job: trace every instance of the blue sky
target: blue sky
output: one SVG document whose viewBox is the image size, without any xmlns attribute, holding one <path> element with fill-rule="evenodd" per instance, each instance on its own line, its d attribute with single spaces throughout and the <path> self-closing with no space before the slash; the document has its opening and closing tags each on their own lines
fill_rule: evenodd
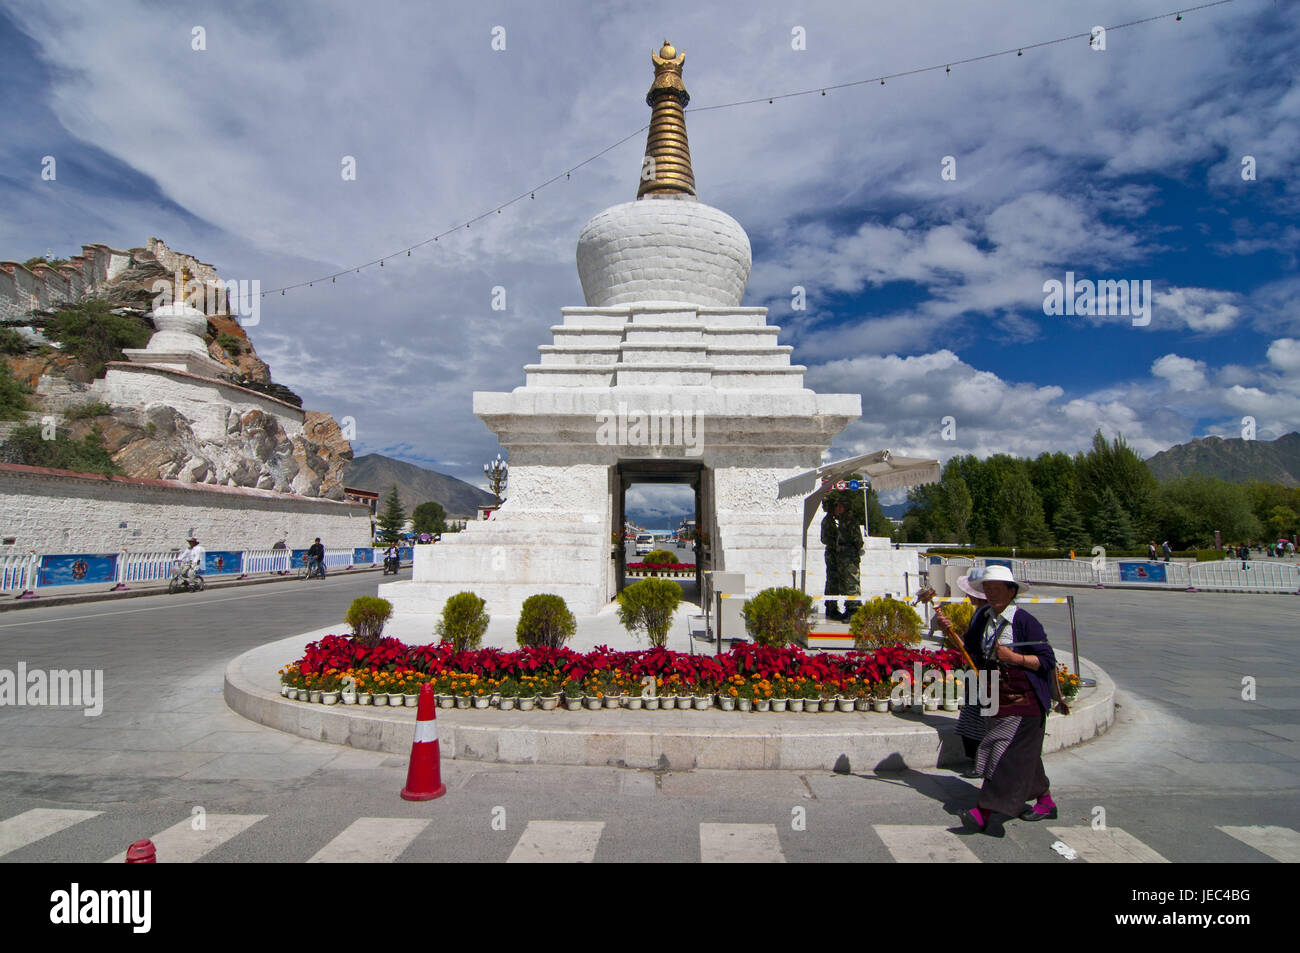
<svg viewBox="0 0 1300 953">
<path fill-rule="evenodd" d="M 814 390 L 861 393 L 865 414 L 836 441 L 835 455 L 886 448 L 911 456 L 1083 449 L 1096 429 L 1123 434 L 1144 456 L 1207 433 L 1237 437 L 1248 414 L 1263 440 L 1300 428 L 1300 187 L 1300 88 L 1292 61 L 1300 7 L 1268 0 L 1237 2 L 1108 34 L 1105 52 L 1078 40 L 972 64 L 776 102 L 687 113 L 699 198 L 728 212 L 748 230 L 755 256 L 745 304 L 767 306 Z M 848 82 L 1016 47 L 1173 10 L 1167 2 L 938 2 L 856 5 L 755 1 L 738 17 L 733 4 L 461 4 L 451 11 L 417 3 L 204 6 L 129 1 L 104 7 L 12 0 L 0 4 L 0 77 L 7 92 L 0 160 L 0 259 L 75 253 L 84 242 L 139 247 L 151 235 L 268 290 L 362 263 L 442 232 L 569 168 L 648 122 L 649 51 L 667 37 L 685 52 L 692 108 Z M 583 304 L 573 259 L 577 233 L 592 214 L 634 196 L 644 137 L 639 136 L 498 216 L 364 273 L 266 298 L 251 337 L 276 377 L 316 408 L 356 419 L 356 452 L 382 452 L 478 482 L 497 441 L 470 412 L 472 391 L 516 388 L 564 306 Z M 1068 317 L 1043 314 L 1043 283 L 1077 277 L 1152 282 L 1151 324 L 1135 328 L 1128 316 Z M 57 181 L 40 180 L 42 156 L 57 157 Z M 342 156 L 357 157 L 357 180 L 341 179 Z M 507 288 L 507 310 L 491 310 L 491 288 Z M 806 288 L 807 310 L 791 310 L 793 286 Z M 956 180 L 940 178 L 945 155 L 956 159 Z M 491 49 L 493 27 L 505 27 L 506 50 Z M 206 50 L 192 49 L 194 27 L 204 27 Z M 1240 175 L 1244 156 L 1254 157 L 1255 180 Z M 942 438 L 942 419 L 951 416 L 956 440 Z"/>
</svg>

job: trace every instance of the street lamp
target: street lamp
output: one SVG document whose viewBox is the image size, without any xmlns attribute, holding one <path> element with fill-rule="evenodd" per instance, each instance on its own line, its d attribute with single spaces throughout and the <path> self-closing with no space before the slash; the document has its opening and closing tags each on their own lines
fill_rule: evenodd
<svg viewBox="0 0 1300 953">
<path fill-rule="evenodd" d="M 490 488 L 496 497 L 496 502 L 499 507 L 502 502 L 502 492 L 506 487 L 508 479 L 508 465 L 499 452 L 495 460 L 484 465 L 484 472 Z"/>
</svg>

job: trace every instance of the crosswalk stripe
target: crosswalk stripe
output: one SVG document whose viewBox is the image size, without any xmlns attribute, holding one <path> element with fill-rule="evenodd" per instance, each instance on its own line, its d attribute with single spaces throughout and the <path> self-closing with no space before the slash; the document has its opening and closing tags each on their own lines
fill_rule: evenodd
<svg viewBox="0 0 1300 953">
<path fill-rule="evenodd" d="M 430 825 L 430 820 L 364 817 L 356 820 L 310 858 L 309 863 L 391 863 Z"/>
<path fill-rule="evenodd" d="M 775 824 L 749 824 L 701 823 L 699 827 L 701 862 L 708 863 L 785 863 Z"/>
<path fill-rule="evenodd" d="M 263 819 L 266 815 L 217 814 L 205 813 L 202 830 L 194 830 L 194 817 L 181 821 L 149 838 L 154 843 L 157 863 L 192 863 Z M 127 854 L 123 851 L 108 859 L 105 863 L 124 863 Z"/>
<path fill-rule="evenodd" d="M 1051 834 L 1074 849 L 1082 860 L 1091 863 L 1169 863 L 1167 859 L 1135 837 L 1119 828 L 1094 829 L 1090 826 L 1056 827 L 1048 828 Z"/>
<path fill-rule="evenodd" d="M 509 863 L 588 863 L 592 862 L 605 824 L 598 821 L 535 821 L 529 821 L 507 861 Z"/>
<path fill-rule="evenodd" d="M 79 810 L 35 808 L 0 822 L 0 857 L 81 822 L 98 816 L 103 812 Z"/>
<path fill-rule="evenodd" d="M 956 836 L 947 827 L 926 825 L 873 825 L 873 828 L 897 863 L 980 863 L 979 859 L 960 838 Z"/>
<path fill-rule="evenodd" d="M 1283 863 L 1300 863 L 1300 834 L 1293 829 L 1276 826 L 1217 826 L 1219 830 L 1276 860 Z"/>
</svg>

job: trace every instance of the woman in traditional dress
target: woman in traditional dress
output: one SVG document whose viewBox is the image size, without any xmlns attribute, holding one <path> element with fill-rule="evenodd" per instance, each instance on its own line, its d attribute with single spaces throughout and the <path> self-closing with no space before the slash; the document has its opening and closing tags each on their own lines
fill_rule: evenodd
<svg viewBox="0 0 1300 953">
<path fill-rule="evenodd" d="M 998 672 L 998 699 L 996 713 L 985 719 L 987 731 L 977 751 L 976 770 L 984 779 L 976 809 L 961 812 L 965 825 L 1001 837 L 1002 827 L 988 824 L 995 813 L 1028 821 L 1058 818 L 1042 762 L 1042 747 L 1047 717 L 1054 697 L 1050 680 L 1056 677 L 1056 659 L 1040 622 L 1026 611 L 1011 604 L 1019 588 L 1009 568 L 996 565 L 987 567 L 983 577 L 971 583 L 987 600 L 987 607 L 969 627 L 964 638 L 965 647 L 978 667 Z"/>
<path fill-rule="evenodd" d="M 961 739 L 966 757 L 970 763 L 962 773 L 964 777 L 980 777 L 974 770 L 978 745 L 987 732 L 984 718 L 980 714 L 981 707 L 977 699 L 970 699 L 961 707 L 955 730 Z M 966 630 L 983 626 L 982 616 L 985 611 L 986 599 L 974 586 L 974 582 L 982 578 L 985 569 L 977 567 L 957 579 L 956 584 L 975 608 Z M 955 634 L 952 623 L 940 609 L 935 614 L 939 627 L 953 640 L 960 642 L 961 637 Z"/>
</svg>

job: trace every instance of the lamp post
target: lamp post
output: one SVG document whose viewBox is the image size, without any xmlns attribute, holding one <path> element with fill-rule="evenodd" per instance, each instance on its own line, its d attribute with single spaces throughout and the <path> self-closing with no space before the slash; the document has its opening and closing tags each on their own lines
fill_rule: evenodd
<svg viewBox="0 0 1300 953">
<path fill-rule="evenodd" d="M 490 488 L 496 497 L 496 502 L 499 507 L 502 502 L 502 492 L 506 487 L 508 479 L 508 464 L 499 453 L 495 460 L 484 465 L 484 472 Z"/>
</svg>

